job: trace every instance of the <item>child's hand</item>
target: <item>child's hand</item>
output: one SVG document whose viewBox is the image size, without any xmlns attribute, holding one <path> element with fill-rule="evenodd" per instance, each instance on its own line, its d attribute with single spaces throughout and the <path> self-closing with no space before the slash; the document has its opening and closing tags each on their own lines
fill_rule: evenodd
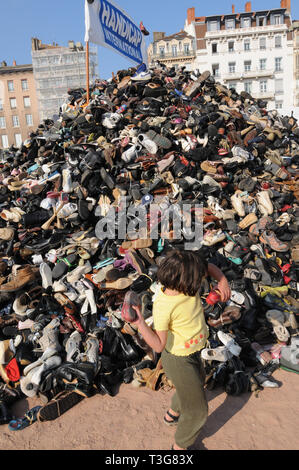
<svg viewBox="0 0 299 470">
<path fill-rule="evenodd" d="M 231 295 L 231 290 L 228 282 L 226 278 L 226 277 L 223 276 L 223 277 L 219 282 L 217 286 L 217 290 L 219 291 L 221 297 L 221 301 L 223 302 L 227 302 L 230 299 Z"/>
<path fill-rule="evenodd" d="M 130 323 L 133 324 L 137 326 L 143 322 L 144 322 L 144 319 L 140 309 L 140 307 L 136 306 L 133 305 L 132 307 L 135 311 L 137 315 L 137 319 L 133 322 Z"/>
</svg>

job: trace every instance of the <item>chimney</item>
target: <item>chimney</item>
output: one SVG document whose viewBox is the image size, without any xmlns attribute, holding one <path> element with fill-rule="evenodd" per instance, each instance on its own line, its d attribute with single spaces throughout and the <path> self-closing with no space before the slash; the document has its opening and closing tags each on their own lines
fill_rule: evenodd
<svg viewBox="0 0 299 470">
<path fill-rule="evenodd" d="M 233 3 L 232 8 L 232 14 L 235 14 L 235 6 Z"/>
<path fill-rule="evenodd" d="M 165 37 L 165 32 L 153 32 L 153 36 L 154 42 L 159 41 Z"/>
<path fill-rule="evenodd" d="M 291 11 L 291 0 L 285 0 L 286 8 L 290 13 Z"/>
<path fill-rule="evenodd" d="M 191 7 L 193 8 L 188 8 L 187 13 L 187 21 L 189 25 L 193 22 L 195 21 L 195 7 Z"/>
<path fill-rule="evenodd" d="M 252 8 L 251 1 L 247 1 L 249 2 L 246 2 L 245 7 L 245 12 L 251 12 L 252 10 Z"/>
<path fill-rule="evenodd" d="M 245 5 L 245 9 L 246 13 L 250 13 L 251 11 L 251 2 L 246 2 Z"/>
<path fill-rule="evenodd" d="M 12 65 L 15 66 L 17 65 L 16 61 L 14 60 Z"/>
</svg>

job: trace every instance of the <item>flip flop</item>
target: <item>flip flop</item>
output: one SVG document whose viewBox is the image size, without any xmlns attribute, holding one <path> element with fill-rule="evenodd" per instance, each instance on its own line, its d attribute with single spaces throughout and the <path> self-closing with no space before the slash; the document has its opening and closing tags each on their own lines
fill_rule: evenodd
<svg viewBox="0 0 299 470">
<path fill-rule="evenodd" d="M 176 426 L 178 424 L 179 416 L 175 416 L 170 413 L 169 410 L 165 413 L 172 419 L 172 421 L 168 421 L 165 417 L 164 415 L 163 419 L 164 423 L 169 426 Z"/>
<path fill-rule="evenodd" d="M 13 431 L 20 430 L 24 429 L 32 424 L 37 421 L 37 415 L 38 411 L 43 407 L 39 406 L 36 406 L 31 409 L 27 412 L 25 414 L 22 418 L 15 419 L 10 421 L 8 425 L 9 430 Z"/>
</svg>

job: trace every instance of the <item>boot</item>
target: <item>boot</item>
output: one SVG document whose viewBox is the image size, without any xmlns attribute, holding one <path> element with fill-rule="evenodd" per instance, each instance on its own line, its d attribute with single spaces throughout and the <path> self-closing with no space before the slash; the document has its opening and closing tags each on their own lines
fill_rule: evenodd
<svg viewBox="0 0 299 470">
<path fill-rule="evenodd" d="M 5 402 L 1 401 L 0 402 L 0 425 L 7 424 L 13 419 L 13 417 L 7 407 Z"/>
<path fill-rule="evenodd" d="M 31 282 L 33 282 L 39 275 L 39 268 L 29 265 L 18 269 L 13 275 L 12 273 L 11 279 L 7 283 L 0 286 L 0 293 L 5 292 L 5 293 L 9 292 L 13 292 L 17 291 L 21 289 Z"/>
</svg>

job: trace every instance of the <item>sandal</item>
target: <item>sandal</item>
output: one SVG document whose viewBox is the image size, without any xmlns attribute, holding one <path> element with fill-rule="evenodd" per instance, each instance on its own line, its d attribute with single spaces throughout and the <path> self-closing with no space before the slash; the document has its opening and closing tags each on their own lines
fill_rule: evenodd
<svg viewBox="0 0 299 470">
<path fill-rule="evenodd" d="M 37 415 L 39 411 L 42 407 L 40 406 L 36 406 L 31 409 L 26 413 L 25 413 L 24 417 L 17 419 L 11 420 L 8 425 L 9 429 L 12 431 L 20 430 L 24 429 L 32 424 L 37 421 Z"/>
<path fill-rule="evenodd" d="M 64 390 L 57 395 L 38 411 L 37 417 L 38 421 L 42 422 L 55 420 L 57 418 L 73 407 L 81 401 L 84 397 L 77 392 L 73 391 Z"/>
<path fill-rule="evenodd" d="M 169 426 L 176 426 L 178 424 L 179 416 L 175 416 L 170 413 L 169 410 L 166 412 L 166 416 L 167 414 L 171 419 L 172 421 L 167 420 L 164 415 L 163 419 L 165 424 Z"/>
</svg>

